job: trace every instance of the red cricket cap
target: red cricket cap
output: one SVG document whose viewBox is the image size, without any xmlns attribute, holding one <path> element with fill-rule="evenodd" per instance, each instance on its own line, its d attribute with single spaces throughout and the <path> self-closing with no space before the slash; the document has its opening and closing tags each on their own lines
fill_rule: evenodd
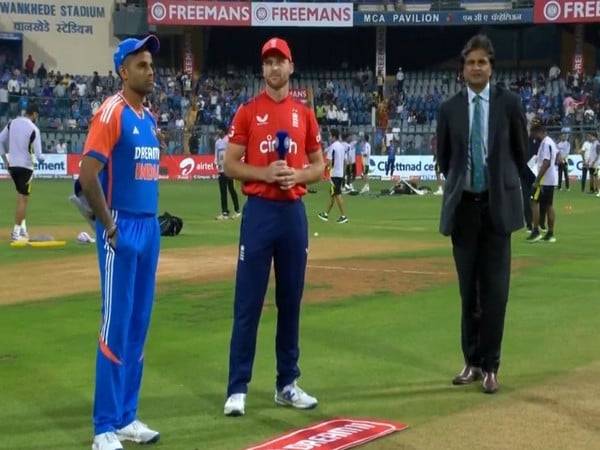
<svg viewBox="0 0 600 450">
<path fill-rule="evenodd" d="M 289 46 L 286 41 L 280 38 L 275 37 L 270 39 L 262 46 L 261 56 L 263 60 L 268 54 L 273 53 L 277 53 L 292 62 L 291 52 Z"/>
</svg>

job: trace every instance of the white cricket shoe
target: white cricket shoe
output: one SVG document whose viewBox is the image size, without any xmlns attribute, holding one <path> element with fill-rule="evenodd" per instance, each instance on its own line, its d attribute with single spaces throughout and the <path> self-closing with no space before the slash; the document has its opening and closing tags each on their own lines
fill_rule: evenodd
<svg viewBox="0 0 600 450">
<path fill-rule="evenodd" d="M 370 192 L 370 189 L 369 184 L 365 184 L 362 188 L 360 192 L 360 194 L 364 194 Z"/>
<path fill-rule="evenodd" d="M 94 436 L 92 450 L 124 450 L 119 440 L 114 432 L 106 432 Z"/>
<path fill-rule="evenodd" d="M 443 195 L 443 188 L 440 186 L 434 193 L 433 195 L 439 196 Z"/>
<path fill-rule="evenodd" d="M 160 438 L 160 432 L 151 429 L 145 424 L 138 420 L 134 420 L 132 423 L 116 431 L 116 435 L 120 441 L 130 441 L 142 444 L 149 444 L 158 442 Z"/>
<path fill-rule="evenodd" d="M 318 215 L 317 215 L 320 220 L 324 221 L 328 221 L 328 213 L 324 212 L 319 212 Z"/>
<path fill-rule="evenodd" d="M 295 381 L 294 382 L 286 386 L 280 391 L 276 390 L 274 399 L 276 404 L 284 406 L 291 406 L 300 409 L 310 409 L 315 408 L 318 404 L 318 400 L 305 392 L 299 387 Z"/>
<path fill-rule="evenodd" d="M 226 402 L 224 406 L 224 415 L 236 417 L 237 416 L 243 416 L 245 413 L 245 406 L 246 394 L 242 393 L 236 393 L 238 394 L 233 394 L 228 397 Z"/>
<path fill-rule="evenodd" d="M 20 231 L 18 232 L 11 232 L 10 241 L 13 242 L 26 242 L 29 240 L 28 236 L 26 237 L 21 235 Z"/>
</svg>

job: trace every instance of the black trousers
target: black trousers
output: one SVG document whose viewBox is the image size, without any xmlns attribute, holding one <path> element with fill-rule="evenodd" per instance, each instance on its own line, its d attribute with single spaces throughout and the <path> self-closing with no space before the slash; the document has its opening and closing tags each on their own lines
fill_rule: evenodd
<svg viewBox="0 0 600 450">
<path fill-rule="evenodd" d="M 558 184 L 559 190 L 562 186 L 562 182 L 563 176 L 564 174 L 565 185 L 568 190 L 569 188 L 568 166 L 567 162 L 559 164 L 558 165 Z"/>
<path fill-rule="evenodd" d="M 452 234 L 453 252 L 459 281 L 460 293 L 462 302 L 461 337 L 462 350 L 466 364 L 481 367 L 484 371 L 497 372 L 499 366 L 506 308 L 509 291 L 511 252 L 511 234 L 496 233 L 491 221 L 487 196 L 478 197 L 465 193 L 456 210 L 455 227 Z"/>
<path fill-rule="evenodd" d="M 586 184 L 587 176 L 589 170 L 590 169 L 586 167 L 582 167 L 581 190 L 581 192 L 585 192 L 585 188 Z M 590 183 L 590 192 L 591 190 L 591 181 Z M 590 170 L 590 172 L 590 178 L 592 175 Z"/>
<path fill-rule="evenodd" d="M 221 210 L 223 214 L 229 214 L 228 203 L 227 190 L 229 190 L 233 203 L 235 212 L 240 212 L 238 197 L 234 187 L 234 183 L 233 179 L 228 177 L 223 173 L 219 173 L 218 181 L 219 181 L 220 196 L 221 206 Z"/>
<path fill-rule="evenodd" d="M 533 221 L 532 212 L 531 201 L 532 189 L 532 185 L 533 181 L 531 182 L 527 179 L 522 179 L 521 182 L 523 203 L 524 209 L 524 217 L 527 228 L 530 229 L 532 228 L 532 219 Z"/>
<path fill-rule="evenodd" d="M 348 185 L 352 184 L 355 180 L 356 176 L 356 163 L 351 163 L 353 164 L 348 164 L 346 167 L 346 182 Z"/>
</svg>

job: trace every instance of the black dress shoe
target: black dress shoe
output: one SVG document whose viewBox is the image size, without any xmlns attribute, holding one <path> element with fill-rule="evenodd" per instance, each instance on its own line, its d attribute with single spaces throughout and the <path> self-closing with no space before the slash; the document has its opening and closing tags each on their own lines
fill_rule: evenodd
<svg viewBox="0 0 600 450">
<path fill-rule="evenodd" d="M 498 391 L 499 387 L 499 383 L 498 382 L 496 373 L 492 372 L 484 372 L 482 384 L 483 392 L 487 394 L 493 394 Z"/>
<path fill-rule="evenodd" d="M 478 380 L 482 377 L 482 373 L 481 368 L 474 366 L 466 365 L 458 375 L 456 375 L 452 381 L 452 385 L 466 385 Z"/>
</svg>

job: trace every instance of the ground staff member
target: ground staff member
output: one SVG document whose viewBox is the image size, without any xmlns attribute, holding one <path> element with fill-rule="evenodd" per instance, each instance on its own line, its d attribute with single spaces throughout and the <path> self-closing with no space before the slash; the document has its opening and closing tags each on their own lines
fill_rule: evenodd
<svg viewBox="0 0 600 450">
<path fill-rule="evenodd" d="M 225 129 L 219 129 L 218 138 L 215 142 L 215 164 L 218 170 L 218 177 L 220 197 L 221 213 L 215 218 L 218 220 L 222 220 L 232 218 L 238 218 L 240 215 L 239 200 L 235 189 L 233 180 L 225 175 L 223 165 L 224 157 L 228 142 Z M 230 193 L 234 208 L 234 213 L 230 216 L 228 205 L 227 190 Z"/>
<path fill-rule="evenodd" d="M 229 135 L 229 144 L 225 156 L 225 175 L 243 181 L 243 192 L 249 197 L 243 209 L 234 304 L 234 318 L 230 350 L 229 379 L 224 414 L 236 416 L 245 414 L 245 400 L 254 360 L 258 325 L 268 283 L 270 268 L 273 260 L 276 283 L 277 328 L 276 343 L 277 371 L 275 398 L 277 404 L 306 409 L 317 406 L 317 399 L 305 393 L 295 382 L 300 375 L 298 345 L 300 304 L 303 292 L 308 246 L 308 235 L 306 213 L 301 197 L 307 192 L 304 184 L 319 181 L 324 168 L 318 124 L 312 110 L 293 100 L 289 94 L 289 78 L 295 69 L 288 44 L 283 39 L 271 38 L 262 48 L 262 70 L 266 84 L 265 91 L 239 108 L 234 118 Z M 275 139 L 279 131 L 289 134 L 289 150 L 283 160 L 279 159 Z M 307 157 L 309 165 L 304 167 Z"/>
<path fill-rule="evenodd" d="M 498 390 L 497 372 L 499 368 L 505 315 L 509 291 L 511 252 L 511 233 L 523 226 L 523 210 L 519 177 L 519 170 L 525 163 L 527 135 L 525 118 L 519 96 L 490 84 L 494 59 L 494 48 L 486 36 L 478 35 L 468 41 L 461 54 L 466 87 L 441 105 L 437 129 L 437 160 L 446 179 L 440 223 L 440 232 L 445 235 L 451 235 L 454 258 L 458 275 L 462 305 L 461 341 L 465 367 L 453 380 L 453 384 L 469 384 L 481 378 L 483 391 L 491 394 Z"/>
<path fill-rule="evenodd" d="M 553 205 L 553 198 L 558 178 L 558 167 L 556 163 L 559 152 L 558 148 L 555 142 L 547 135 L 545 127 L 539 120 L 534 120 L 531 125 L 531 133 L 540 144 L 537 156 L 538 173 L 534 182 L 532 198 L 533 222 L 532 232 L 527 239 L 530 242 L 536 242 L 540 240 L 547 242 L 557 242 L 554 236 L 555 216 L 555 211 Z M 546 213 L 548 229 L 546 233 L 542 238 L 540 231 L 540 221 L 541 209 Z"/>
<path fill-rule="evenodd" d="M 40 132 L 35 123 L 39 115 L 37 106 L 31 102 L 26 109 L 25 116 L 16 118 L 9 122 L 0 134 L 0 155 L 15 185 L 17 193 L 17 201 L 14 226 L 10 237 L 11 241 L 24 240 L 28 239 L 26 220 L 26 213 L 28 201 L 31 190 L 31 182 L 33 178 L 34 168 L 33 160 L 34 156 L 39 162 L 43 162 L 42 148 Z"/>
<path fill-rule="evenodd" d="M 330 212 L 335 202 L 340 212 L 340 217 L 335 221 L 339 224 L 347 223 L 348 219 L 345 214 L 342 196 L 342 188 L 344 172 L 344 168 L 346 163 L 345 143 L 342 143 L 339 138 L 339 133 L 337 129 L 331 129 L 330 133 L 334 141 L 327 149 L 327 158 L 331 176 L 331 195 L 326 210 L 318 213 L 318 217 L 323 221 L 328 221 Z"/>
<path fill-rule="evenodd" d="M 366 134 L 363 139 L 364 139 L 362 150 L 363 166 L 363 178 L 365 182 L 362 189 L 361 189 L 360 193 L 368 193 L 370 189 L 369 186 L 369 180 L 368 176 L 371 152 L 371 146 L 369 142 L 369 138 Z"/>
<path fill-rule="evenodd" d="M 102 318 L 97 355 L 95 395 L 93 417 L 95 433 L 92 450 L 122 450 L 120 441 L 128 440 L 140 443 L 152 443 L 158 441 L 159 433 L 149 428 L 137 419 L 138 400 L 143 369 L 144 345 L 149 325 L 154 296 L 156 271 L 159 253 L 160 233 L 157 217 L 159 161 L 159 145 L 156 122 L 150 111 L 143 106 L 144 97 L 154 89 L 154 67 L 152 57 L 159 49 L 159 40 L 152 35 L 142 40 L 126 39 L 119 44 L 114 55 L 115 68 L 123 83 L 123 91 L 108 98 L 92 118 L 82 161 L 80 179 L 83 190 L 96 218 L 97 247 L 102 291 Z"/>
<path fill-rule="evenodd" d="M 564 174 L 564 178 L 567 192 L 570 188 L 569 184 L 568 165 L 568 157 L 570 153 L 570 149 L 571 147 L 566 134 L 561 134 L 560 141 L 557 145 L 559 151 L 558 174 L 558 186 L 559 190 L 562 190 L 562 179 Z"/>
</svg>

